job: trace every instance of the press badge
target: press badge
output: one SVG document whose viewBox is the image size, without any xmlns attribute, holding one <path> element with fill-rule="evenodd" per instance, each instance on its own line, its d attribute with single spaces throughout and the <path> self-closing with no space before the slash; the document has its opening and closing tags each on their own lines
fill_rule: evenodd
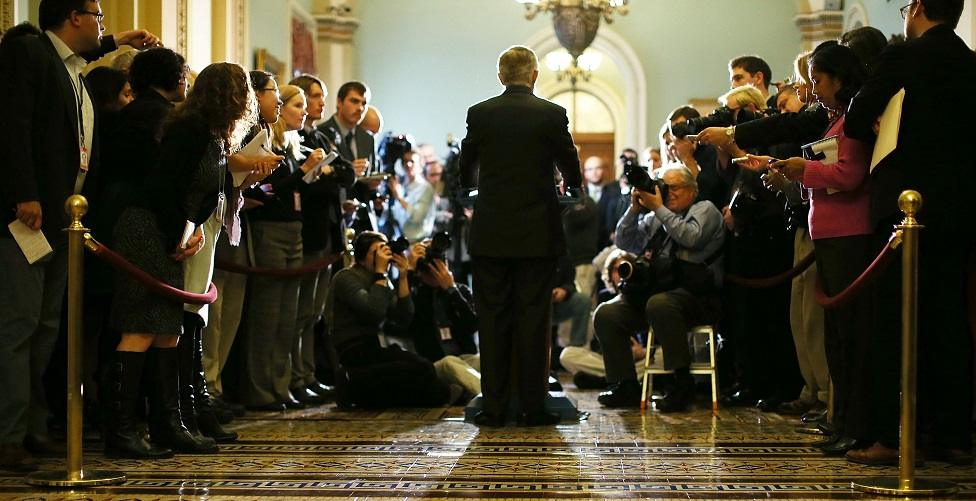
<svg viewBox="0 0 976 501">
<path fill-rule="evenodd" d="M 301 212 L 302 207 L 301 202 L 301 196 L 299 192 L 294 190 L 293 194 L 294 202 L 294 208 L 295 212 Z"/>
<path fill-rule="evenodd" d="M 89 169 L 89 153 L 87 147 L 83 146 L 80 149 L 80 168 L 81 172 L 87 173 Z"/>
<path fill-rule="evenodd" d="M 222 224 L 225 220 L 226 202 L 226 196 L 222 191 L 218 195 L 218 201 L 217 206 L 215 211 L 215 215 L 217 222 Z"/>
<path fill-rule="evenodd" d="M 441 342 L 442 341 L 448 341 L 452 340 L 452 336 L 451 334 L 450 327 L 440 327 L 439 329 Z"/>
</svg>

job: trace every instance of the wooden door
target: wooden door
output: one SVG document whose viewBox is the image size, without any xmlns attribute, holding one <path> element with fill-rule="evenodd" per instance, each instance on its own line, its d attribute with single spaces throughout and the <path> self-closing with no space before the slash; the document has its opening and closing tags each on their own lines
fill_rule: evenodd
<svg viewBox="0 0 976 501">
<path fill-rule="evenodd" d="M 605 166 L 603 182 L 607 183 L 615 180 L 616 162 L 616 157 L 614 149 L 614 133 L 610 132 L 606 133 L 584 133 L 574 132 L 573 137 L 579 150 L 579 155 L 581 164 L 581 168 L 586 159 L 592 156 L 596 156 L 602 158 Z"/>
</svg>

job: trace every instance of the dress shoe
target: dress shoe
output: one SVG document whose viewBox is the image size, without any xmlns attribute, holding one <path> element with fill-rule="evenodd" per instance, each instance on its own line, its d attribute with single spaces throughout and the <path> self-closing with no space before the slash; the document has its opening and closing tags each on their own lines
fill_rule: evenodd
<svg viewBox="0 0 976 501">
<path fill-rule="evenodd" d="M 721 402 L 724 407 L 735 407 L 740 406 L 751 407 L 755 406 L 758 401 L 758 399 L 752 391 L 747 389 L 741 389 L 729 395 L 723 397 Z"/>
<path fill-rule="evenodd" d="M 828 411 L 827 407 L 822 409 L 813 410 L 803 413 L 800 419 L 802 423 L 811 424 L 818 422 L 825 422 L 827 417 Z"/>
<path fill-rule="evenodd" d="M 335 398 L 336 390 L 334 386 L 326 385 L 318 381 L 315 381 L 306 387 L 311 391 L 322 397 L 327 401 Z"/>
<path fill-rule="evenodd" d="M 899 450 L 885 446 L 879 442 L 876 442 L 869 447 L 849 450 L 845 456 L 847 460 L 856 463 L 874 466 L 893 466 L 898 464 L 899 460 Z"/>
<path fill-rule="evenodd" d="M 601 392 L 598 397 L 598 402 L 605 407 L 613 408 L 634 407 L 639 407 L 641 399 L 641 386 L 636 380 L 625 380 L 610 385 L 607 391 Z"/>
<path fill-rule="evenodd" d="M 307 407 L 305 404 L 296 399 L 290 395 L 288 395 L 281 401 L 287 409 L 303 409 Z"/>
<path fill-rule="evenodd" d="M 782 401 L 774 397 L 769 398 L 764 398 L 757 401 L 756 406 L 761 412 L 776 412 Z"/>
<path fill-rule="evenodd" d="M 558 414 L 545 411 L 535 411 L 537 412 L 521 413 L 518 418 L 518 426 L 550 426 L 558 424 L 561 418 Z"/>
<path fill-rule="evenodd" d="M 215 411 L 227 411 L 231 413 L 233 417 L 243 417 L 246 411 L 245 406 L 234 402 L 230 402 L 224 399 L 223 397 L 214 395 L 212 401 Z M 227 424 L 226 422 L 221 424 Z"/>
<path fill-rule="evenodd" d="M 935 461 L 944 462 L 956 466 L 971 466 L 974 462 L 974 456 L 971 450 L 948 448 L 935 447 L 926 450 L 926 457 Z"/>
<path fill-rule="evenodd" d="M 548 391 L 562 392 L 563 388 L 561 384 L 557 378 L 552 375 L 550 375 L 548 379 Z"/>
<path fill-rule="evenodd" d="M 315 406 L 323 404 L 325 402 L 325 398 L 306 388 L 294 388 L 290 390 L 291 398 L 308 406 Z"/>
<path fill-rule="evenodd" d="M 482 410 L 475 415 L 473 419 L 474 423 L 479 426 L 490 427 L 502 427 L 505 423 L 505 419 L 501 416 L 497 414 Z"/>
<path fill-rule="evenodd" d="M 51 440 L 49 436 L 38 434 L 29 434 L 25 436 L 23 443 L 24 448 L 34 456 L 45 457 L 64 457 L 66 454 L 66 448 L 64 444 L 58 443 Z"/>
<path fill-rule="evenodd" d="M 265 412 L 282 412 L 286 410 L 286 407 L 284 403 L 276 402 L 272 402 L 272 403 L 260 405 L 249 405 L 245 408 L 250 411 Z"/>
<path fill-rule="evenodd" d="M 583 390 L 592 389 L 598 389 L 602 390 L 607 388 L 607 382 L 605 377 L 597 376 L 584 372 L 577 372 L 573 377 L 573 382 L 577 389 Z"/>
<path fill-rule="evenodd" d="M 36 462 L 34 458 L 21 444 L 13 443 L 7 444 L 0 444 L 0 470 L 17 473 L 23 473 L 37 470 Z"/>
<path fill-rule="evenodd" d="M 832 444 L 839 440 L 842 436 L 837 433 L 826 433 L 825 437 L 822 439 L 811 443 L 811 446 L 821 448 Z"/>
<path fill-rule="evenodd" d="M 832 443 L 818 448 L 827 456 L 834 456 L 846 454 L 846 452 L 865 446 L 852 437 L 845 437 L 840 437 Z"/>
<path fill-rule="evenodd" d="M 783 402 L 776 406 L 775 411 L 780 414 L 787 415 L 801 415 L 809 411 L 812 407 L 810 403 L 798 399 L 790 401 Z"/>
</svg>

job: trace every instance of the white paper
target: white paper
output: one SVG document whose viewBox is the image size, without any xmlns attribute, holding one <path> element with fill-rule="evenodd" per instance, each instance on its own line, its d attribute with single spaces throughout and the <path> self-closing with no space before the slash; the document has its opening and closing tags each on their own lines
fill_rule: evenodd
<svg viewBox="0 0 976 501">
<path fill-rule="evenodd" d="M 16 219 L 8 225 L 10 232 L 25 256 L 29 264 L 33 264 L 54 252 L 52 248 L 41 230 L 34 230 L 29 227 L 18 219 Z"/>
<path fill-rule="evenodd" d="M 188 247 L 187 246 L 188 241 L 193 235 L 196 230 L 196 225 L 190 221 L 186 221 L 182 237 L 180 243 L 180 248 L 184 249 Z"/>
<path fill-rule="evenodd" d="M 338 152 L 332 151 L 326 155 L 322 161 L 318 165 L 303 176 L 303 180 L 306 184 L 310 184 L 316 181 L 320 176 L 322 168 L 331 164 L 338 156 Z"/>
<path fill-rule="evenodd" d="M 241 156 L 252 158 L 257 158 L 275 156 L 268 147 L 268 138 L 267 131 L 262 129 L 251 141 L 238 152 Z M 243 184 L 250 172 L 237 172 L 231 171 L 234 186 L 239 187 Z"/>
<path fill-rule="evenodd" d="M 838 136 L 832 136 L 815 142 L 807 144 L 802 146 L 802 150 L 810 156 L 810 158 L 815 158 L 823 155 L 824 158 L 820 159 L 821 162 L 827 164 L 834 164 L 838 162 Z M 842 190 L 831 188 L 826 188 L 829 196 Z"/>
<path fill-rule="evenodd" d="M 880 129 L 876 140 L 869 171 L 872 172 L 879 163 L 897 147 L 897 143 L 900 127 L 902 108 L 906 90 L 902 88 L 891 98 L 883 113 L 880 118 Z"/>
</svg>

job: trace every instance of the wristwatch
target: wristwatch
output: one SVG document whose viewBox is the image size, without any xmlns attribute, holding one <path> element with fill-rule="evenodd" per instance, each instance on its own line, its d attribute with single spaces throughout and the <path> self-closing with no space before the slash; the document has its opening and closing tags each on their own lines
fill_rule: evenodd
<svg viewBox="0 0 976 501">
<path fill-rule="evenodd" d="M 735 126 L 729 126 L 725 128 L 725 133 L 730 143 L 734 143 L 735 141 Z"/>
</svg>

